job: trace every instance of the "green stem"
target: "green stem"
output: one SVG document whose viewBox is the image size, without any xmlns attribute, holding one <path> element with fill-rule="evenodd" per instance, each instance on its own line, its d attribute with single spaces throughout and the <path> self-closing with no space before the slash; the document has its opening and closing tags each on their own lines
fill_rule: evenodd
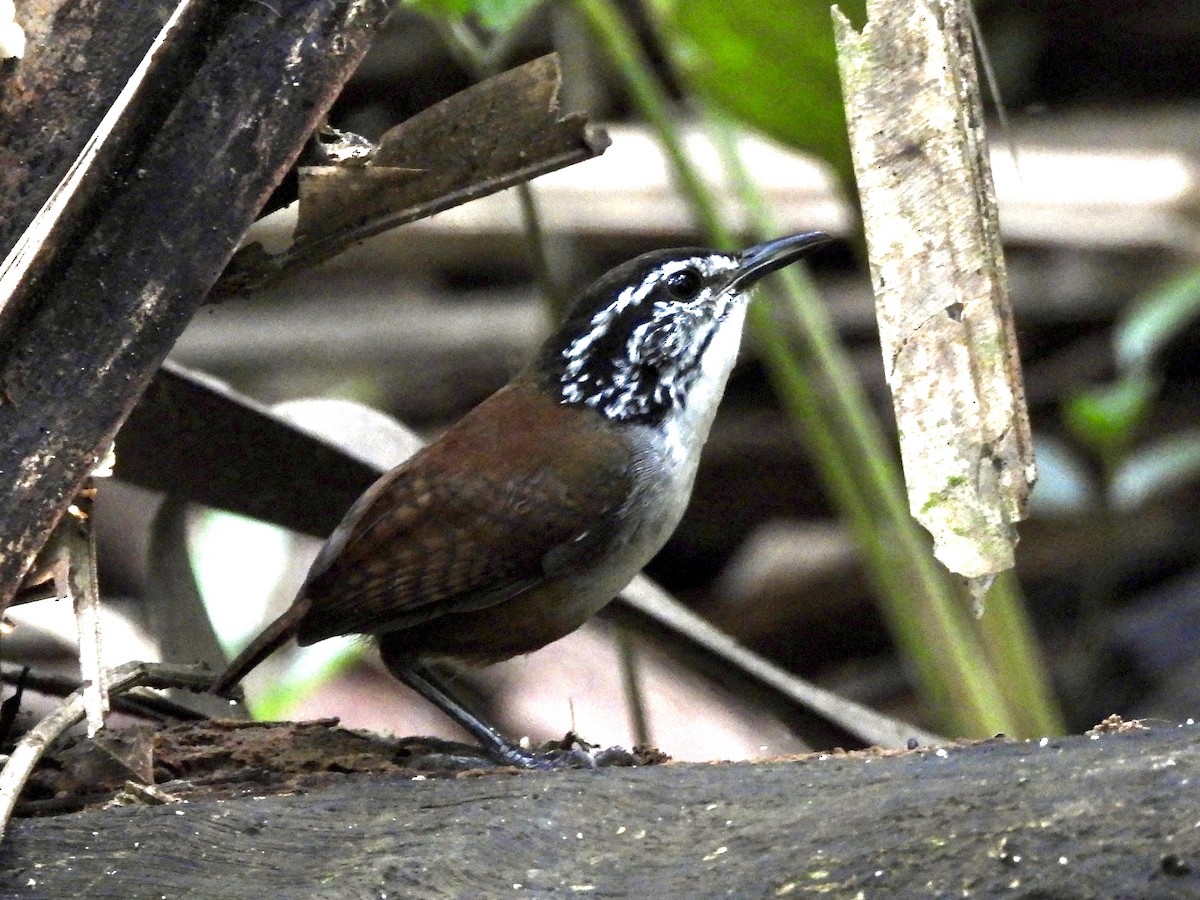
<svg viewBox="0 0 1200 900">
<path fill-rule="evenodd" d="M 725 226 L 714 199 L 688 157 L 674 120 L 666 94 L 638 45 L 635 34 L 618 10 L 607 0 L 575 0 L 575 5 L 601 43 L 628 88 L 638 109 L 655 130 L 671 165 L 671 170 L 681 192 L 691 203 L 700 228 L 719 246 L 732 249 L 735 242 L 733 234 Z"/>
<path fill-rule="evenodd" d="M 1010 570 L 999 575 L 988 596 L 986 610 L 978 626 L 994 667 L 1006 677 L 1011 708 L 1018 717 L 1019 727 L 1013 734 L 1027 737 L 1063 734 L 1066 730 L 1064 718 L 1050 687 L 1049 673 L 1014 572 Z"/>
<path fill-rule="evenodd" d="M 500 36 L 489 46 L 482 41 L 462 19 L 432 18 L 434 25 L 450 52 L 476 82 L 485 80 L 501 71 L 512 50 L 512 45 L 532 13 L 530 11 L 522 21 Z M 529 183 L 523 182 L 516 186 L 529 259 L 540 291 L 555 319 L 565 310 L 566 298 L 553 276 L 548 248 L 535 193 Z"/>
<path fill-rule="evenodd" d="M 918 681 L 927 704 L 955 734 L 1027 733 L 1016 711 L 1023 703 L 1041 700 L 1037 721 L 1056 721 L 1045 691 L 1027 683 L 1015 696 L 1005 690 L 967 614 L 965 599 L 932 557 L 927 540 L 910 515 L 896 466 L 853 370 L 840 348 L 835 330 L 814 290 L 793 267 L 783 274 L 788 300 L 775 306 L 776 315 L 790 325 L 782 332 L 766 306 L 751 306 L 750 324 L 779 396 L 809 442 L 826 485 L 855 536 L 894 637 L 917 670 Z M 699 226 L 715 244 L 731 248 L 734 238 L 718 211 L 717 202 L 688 158 L 667 98 L 627 23 L 608 0 L 576 0 L 576 4 L 626 83 L 639 110 L 655 130 L 670 161 L 677 185 L 692 205 Z M 727 141 L 727 160 L 760 232 L 773 232 L 760 199 L 741 167 L 731 142 Z M 1027 623 L 1021 618 L 1009 620 L 1003 633 L 1020 644 L 1015 659 L 1037 660 Z M 1042 670 L 1035 664 L 1023 672 L 1035 681 Z"/>
<path fill-rule="evenodd" d="M 550 262 L 550 255 L 535 192 L 529 183 L 521 182 L 516 188 L 521 210 L 523 229 L 526 239 L 528 257 L 534 271 L 535 279 L 544 300 L 549 305 L 553 320 L 560 319 L 566 310 L 567 300 L 561 286 L 554 277 Z"/>
</svg>

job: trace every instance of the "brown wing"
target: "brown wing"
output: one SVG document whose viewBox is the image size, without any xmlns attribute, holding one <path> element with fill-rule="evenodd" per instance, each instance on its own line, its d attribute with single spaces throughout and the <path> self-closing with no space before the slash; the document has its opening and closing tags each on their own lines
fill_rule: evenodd
<svg viewBox="0 0 1200 900">
<path fill-rule="evenodd" d="M 315 562 L 303 594 L 311 604 L 297 631 L 300 644 L 309 644 L 335 635 L 357 633 L 378 634 L 404 629 L 444 614 L 488 607 L 527 590 L 546 576 L 545 557 L 555 550 L 555 566 L 578 565 L 605 549 L 605 521 L 612 522 L 631 495 L 633 479 L 621 437 L 602 429 L 579 427 L 579 417 L 594 413 L 562 407 L 529 392 L 528 382 L 516 382 L 489 398 L 440 439 L 379 480 L 350 511 Z M 530 419 L 536 405 L 536 428 Z"/>
</svg>

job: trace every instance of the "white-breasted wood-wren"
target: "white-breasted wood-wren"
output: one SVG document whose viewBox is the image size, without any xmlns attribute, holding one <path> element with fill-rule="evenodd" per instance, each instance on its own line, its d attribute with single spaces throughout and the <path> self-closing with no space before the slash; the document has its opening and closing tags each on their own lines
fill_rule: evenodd
<svg viewBox="0 0 1200 900">
<path fill-rule="evenodd" d="M 496 758 L 524 766 L 538 762 L 461 705 L 427 663 L 443 658 L 481 666 L 539 649 L 576 629 L 622 590 L 670 537 L 689 500 L 701 452 L 738 351 L 749 288 L 763 276 L 800 258 L 828 237 L 818 231 L 765 242 L 737 254 L 693 247 L 649 252 L 611 270 L 582 293 L 531 364 L 431 444 L 383 476 L 354 504 L 321 550 L 292 606 L 256 638 L 217 681 L 212 691 L 222 694 L 292 636 L 303 646 L 346 633 L 375 636 L 388 670 L 461 724 Z"/>
</svg>

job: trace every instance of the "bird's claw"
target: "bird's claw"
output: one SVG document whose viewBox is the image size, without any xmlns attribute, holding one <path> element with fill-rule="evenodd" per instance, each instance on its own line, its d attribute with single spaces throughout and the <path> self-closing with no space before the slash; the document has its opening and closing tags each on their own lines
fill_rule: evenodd
<svg viewBox="0 0 1200 900">
<path fill-rule="evenodd" d="M 519 768 L 547 771 L 569 769 L 593 769 L 617 766 L 634 766 L 638 763 L 632 752 L 618 746 L 601 750 L 569 734 L 568 739 L 553 743 L 545 749 L 534 751 L 511 747 L 504 754 L 504 761 Z"/>
</svg>

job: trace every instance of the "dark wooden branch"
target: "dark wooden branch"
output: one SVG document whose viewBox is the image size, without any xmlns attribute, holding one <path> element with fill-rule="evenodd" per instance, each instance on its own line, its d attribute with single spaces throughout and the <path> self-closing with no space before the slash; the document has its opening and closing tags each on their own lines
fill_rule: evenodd
<svg viewBox="0 0 1200 900">
<path fill-rule="evenodd" d="M 0 258 L 6 257 L 19 237 L 62 179 L 143 56 L 179 0 L 98 0 L 82 4 L 68 0 L 52 0 L 21 8 L 19 21 L 26 31 L 29 43 L 27 58 L 0 65 L 0 155 Z M 80 70 L 79 59 L 87 59 L 87 66 Z"/>
<path fill-rule="evenodd" d="M 264 407 L 215 380 L 167 362 L 135 408 L 117 438 L 117 478 L 143 487 L 258 519 L 323 538 L 328 536 L 352 503 L 378 477 L 380 471 L 279 418 Z"/>
<path fill-rule="evenodd" d="M 1195 727 L 1165 728 L 1019 744 L 1001 740 L 971 746 L 883 755 L 868 753 L 756 764 L 678 765 L 413 781 L 408 775 L 326 775 L 306 790 L 273 797 L 256 796 L 258 784 L 244 780 L 235 799 L 202 799 L 190 783 L 163 784 L 166 793 L 187 792 L 187 804 L 101 810 L 14 823 L 6 846 L 0 894 L 25 898 L 194 896 L 244 898 L 268 896 L 412 897 L 586 894 L 599 897 L 756 897 L 821 895 L 835 897 L 1200 897 L 1200 850 L 1193 787 L 1200 779 L 1200 735 Z"/>
<path fill-rule="evenodd" d="M 40 277 L 23 281 L 12 296 L 0 300 L 19 312 L 0 332 L 0 534 L 0 608 L 6 605 L 63 509 L 108 445 L 175 340 L 228 261 L 242 233 L 291 164 L 367 48 L 372 30 L 383 21 L 388 5 L 380 0 L 276 0 L 271 3 L 194 3 L 198 13 L 174 33 L 139 101 L 131 107 L 127 135 L 68 223 L 54 230 Z M 88 60 L 107 53 L 123 36 L 100 31 L 88 45 Z M 74 91 L 80 74 L 67 67 L 51 90 Z"/>
</svg>

